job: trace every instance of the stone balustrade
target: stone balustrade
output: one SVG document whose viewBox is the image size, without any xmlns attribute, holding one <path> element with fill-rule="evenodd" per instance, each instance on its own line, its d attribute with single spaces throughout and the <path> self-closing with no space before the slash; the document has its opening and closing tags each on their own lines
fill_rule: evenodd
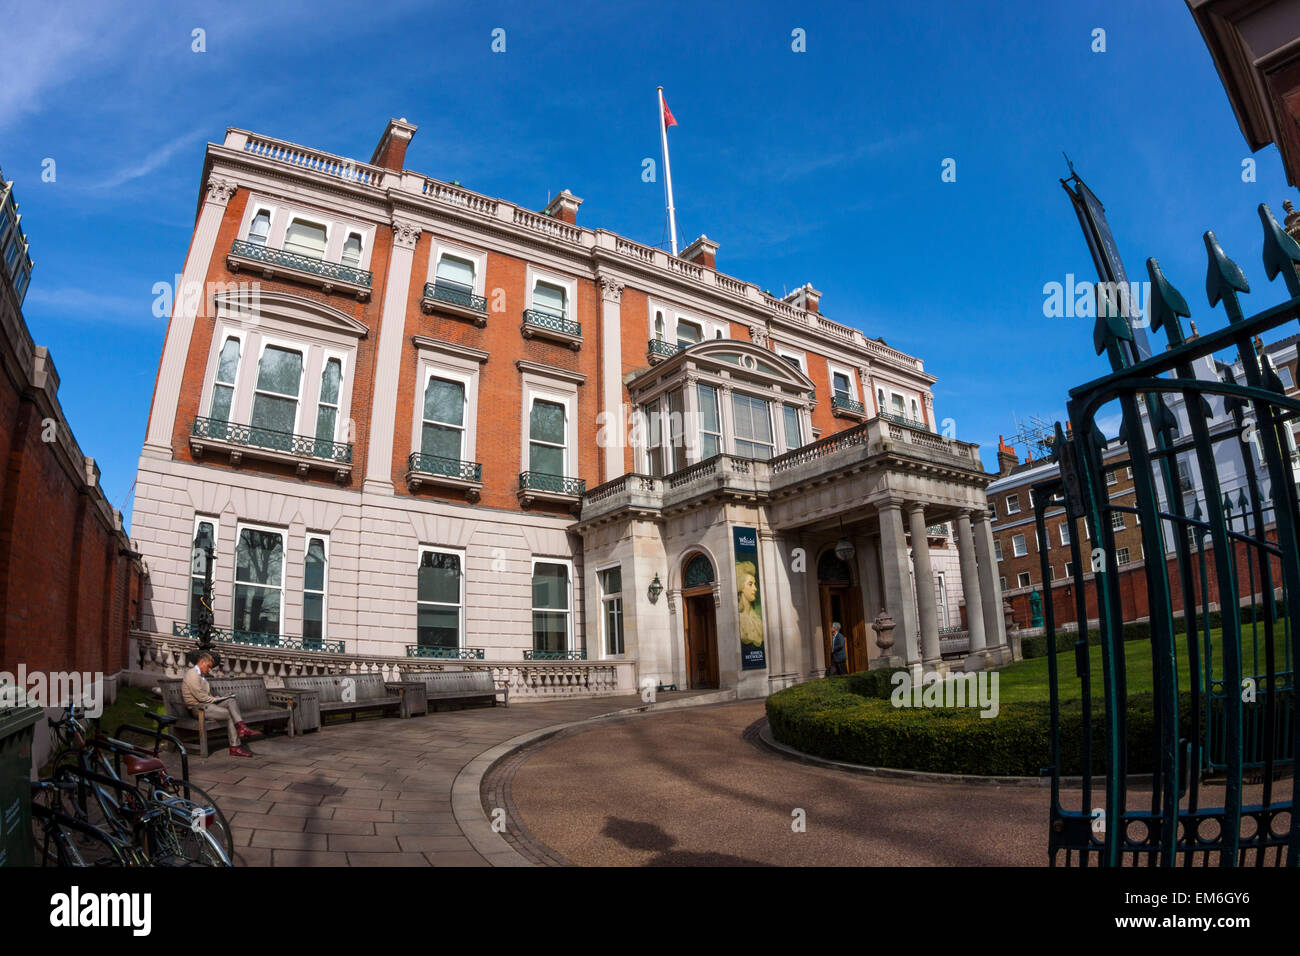
<svg viewBox="0 0 1300 956">
<path fill-rule="evenodd" d="M 261 677 L 269 687 L 281 687 L 286 676 L 379 674 L 386 680 L 400 680 L 407 674 L 446 670 L 488 670 L 498 685 L 509 687 L 511 700 L 609 696 L 636 692 L 638 670 L 635 660 L 587 661 L 447 660 L 401 656 L 326 653 L 219 643 L 214 644 L 223 661 L 219 676 Z M 197 648 L 197 641 L 154 632 L 134 631 L 131 636 L 129 660 L 131 684 L 147 686 L 155 679 L 181 677 L 187 667 L 186 655 Z"/>
</svg>

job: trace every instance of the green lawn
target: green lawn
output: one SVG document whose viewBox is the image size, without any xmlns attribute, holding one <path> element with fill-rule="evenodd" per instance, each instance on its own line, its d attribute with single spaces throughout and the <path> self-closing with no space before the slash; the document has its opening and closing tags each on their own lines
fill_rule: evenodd
<svg viewBox="0 0 1300 956">
<path fill-rule="evenodd" d="M 1049 697 L 1048 657 L 1041 657 L 1018 662 L 999 670 L 999 698 L 1002 703 L 1047 701 Z M 1154 678 L 1149 640 L 1138 640 L 1124 644 L 1128 694 L 1152 691 Z M 1080 682 L 1076 675 L 1074 651 L 1057 653 L 1057 662 L 1061 677 L 1062 699 L 1078 699 L 1081 695 Z M 1101 646 L 1089 647 L 1093 699 L 1098 702 L 1103 696 Z M 1178 679 L 1180 691 L 1189 689 L 1186 635 L 1178 635 Z M 1243 675 L 1254 674 L 1252 655 L 1255 644 L 1250 633 L 1243 634 Z M 1214 650 L 1213 674 L 1217 677 L 1222 676 L 1222 650 L 1219 629 L 1212 629 L 1211 634 Z M 1274 641 L 1278 670 L 1285 670 L 1281 621 Z M 1264 670 L 1264 640 L 1261 626 L 1258 636 L 1259 670 Z"/>
</svg>

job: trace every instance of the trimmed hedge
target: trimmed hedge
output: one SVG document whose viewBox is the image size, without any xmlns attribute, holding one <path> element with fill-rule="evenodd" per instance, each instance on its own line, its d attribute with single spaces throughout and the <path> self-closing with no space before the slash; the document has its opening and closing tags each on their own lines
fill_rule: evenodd
<svg viewBox="0 0 1300 956">
<path fill-rule="evenodd" d="M 995 718 L 981 718 L 979 708 L 895 708 L 888 700 L 892 687 L 887 671 L 816 680 L 782 690 L 766 699 L 767 717 L 775 740 L 805 753 L 863 765 L 943 773 L 998 776 L 1039 776 L 1050 764 L 1050 714 L 1047 702 L 1003 704 Z M 1148 773 L 1153 769 L 1151 747 L 1153 729 L 1152 694 L 1130 696 L 1128 708 L 1129 773 Z M 1082 773 L 1082 704 L 1078 700 L 1064 703 L 1060 712 L 1062 773 L 1070 777 Z M 1104 735 L 1103 702 L 1095 700 L 1092 715 L 1094 740 L 1099 748 Z M 1100 774 L 1106 769 L 1103 749 L 1093 753 L 1093 772 Z M 1185 694 L 1180 701 L 1180 721 L 1190 721 L 1190 698 Z"/>
</svg>

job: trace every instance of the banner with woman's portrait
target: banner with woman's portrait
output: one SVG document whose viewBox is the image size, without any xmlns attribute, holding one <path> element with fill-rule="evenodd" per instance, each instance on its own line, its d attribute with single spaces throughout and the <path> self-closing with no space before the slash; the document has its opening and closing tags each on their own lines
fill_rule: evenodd
<svg viewBox="0 0 1300 956">
<path fill-rule="evenodd" d="M 761 669 L 765 667 L 764 631 L 756 528 L 735 527 L 733 532 L 741 661 L 742 669 Z"/>
</svg>

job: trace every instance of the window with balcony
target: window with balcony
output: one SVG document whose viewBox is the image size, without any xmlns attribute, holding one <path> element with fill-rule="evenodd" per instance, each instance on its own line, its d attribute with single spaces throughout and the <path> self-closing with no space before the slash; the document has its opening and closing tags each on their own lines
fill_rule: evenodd
<svg viewBox="0 0 1300 956">
<path fill-rule="evenodd" d="M 362 238 L 359 233 L 351 232 L 346 238 L 341 255 L 341 263 L 355 268 L 359 266 L 362 252 Z"/>
<path fill-rule="evenodd" d="M 267 209 L 259 209 L 250 224 L 246 240 L 254 245 L 265 246 L 269 235 L 271 224 L 271 212 Z"/>
<path fill-rule="evenodd" d="M 568 563 L 534 558 L 532 573 L 533 654 L 559 655 L 571 651 L 572 618 L 571 605 L 570 568 Z"/>
<path fill-rule="evenodd" d="M 538 279 L 533 289 L 532 306 L 533 310 L 560 319 L 568 319 L 567 298 L 567 292 L 565 288 Z"/>
<path fill-rule="evenodd" d="M 434 284 L 436 293 L 467 297 L 473 294 L 475 289 L 475 263 L 469 259 L 443 253 L 438 261 Z"/>
<path fill-rule="evenodd" d="M 323 225 L 294 217 L 287 228 L 283 247 L 285 251 L 314 258 L 320 259 L 324 257 L 327 241 L 327 228 Z"/>
<path fill-rule="evenodd" d="M 461 461 L 464 457 L 464 436 L 465 385 L 460 382 L 430 375 L 425 388 L 420 449 L 422 454 L 449 461 Z"/>
<path fill-rule="evenodd" d="M 719 410 L 717 389 L 710 385 L 697 384 L 697 393 L 700 439 L 700 456 L 702 460 L 716 456 L 722 452 L 722 431 Z"/>
<path fill-rule="evenodd" d="M 832 377 L 832 389 L 834 397 L 846 402 L 852 400 L 852 395 L 848 378 L 844 373 L 835 372 Z"/>
<path fill-rule="evenodd" d="M 1012 540 L 1013 550 L 1014 557 L 1023 557 L 1027 555 L 1027 549 L 1026 538 L 1024 534 L 1018 534 L 1013 536 Z"/>
<path fill-rule="evenodd" d="M 679 319 L 676 325 L 676 343 L 679 349 L 683 349 L 701 341 L 703 336 L 701 327 L 695 323 Z"/>
<path fill-rule="evenodd" d="M 623 602 L 621 584 L 621 567 L 614 567 L 598 573 L 601 594 L 602 616 L 602 628 L 606 656 L 616 656 L 624 654 Z"/>
<path fill-rule="evenodd" d="M 241 343 L 239 337 L 229 336 L 223 345 L 218 361 L 209 414 L 210 418 L 218 422 L 229 422 L 237 379 L 241 349 Z"/>
<path fill-rule="evenodd" d="M 886 395 L 883 388 L 878 388 L 876 393 L 877 401 L 877 414 L 884 414 L 886 410 Z"/>
<path fill-rule="evenodd" d="M 303 367 L 303 357 L 301 352 L 267 344 L 259 361 L 257 382 L 254 392 L 250 424 L 255 429 L 291 434 L 295 433 Z"/>
<path fill-rule="evenodd" d="M 284 534 L 281 530 L 241 525 L 238 532 L 235 558 L 233 624 L 235 630 L 278 637 L 282 635 L 284 574 Z"/>
<path fill-rule="evenodd" d="M 740 392 L 733 392 L 732 399 L 735 430 L 734 442 L 736 455 L 741 457 L 766 460 L 772 457 L 774 444 L 769 402 Z"/>
<path fill-rule="evenodd" d="M 551 476 L 566 476 L 567 446 L 567 427 L 565 406 L 561 403 L 535 398 L 530 409 L 529 424 L 529 471 Z"/>
<path fill-rule="evenodd" d="M 456 652 L 462 648 L 463 591 L 462 555 L 457 552 L 422 546 L 419 550 L 417 578 L 417 646 L 422 649 L 430 649 L 445 652 Z"/>
<path fill-rule="evenodd" d="M 342 378 L 342 360 L 338 358 L 331 358 L 326 361 L 322 374 L 317 411 L 315 438 L 322 443 L 331 443 L 335 442 L 339 411 L 339 400 Z M 317 449 L 319 454 L 323 449 Z"/>
<path fill-rule="evenodd" d="M 665 339 L 665 320 L 663 310 L 659 310 L 655 312 L 654 330 L 654 334 L 656 341 L 663 342 Z"/>
<path fill-rule="evenodd" d="M 309 642 L 319 642 L 327 636 L 326 618 L 327 592 L 328 538 L 318 534 L 308 534 L 304 560 L 303 611 L 302 637 L 305 645 Z"/>
</svg>

